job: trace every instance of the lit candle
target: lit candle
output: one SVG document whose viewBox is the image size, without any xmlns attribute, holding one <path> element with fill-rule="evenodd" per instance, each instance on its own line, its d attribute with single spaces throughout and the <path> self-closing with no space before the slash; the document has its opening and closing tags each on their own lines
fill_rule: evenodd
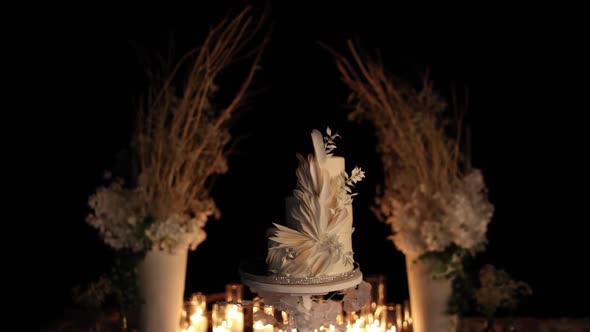
<svg viewBox="0 0 590 332">
<path fill-rule="evenodd" d="M 239 305 L 230 305 L 226 310 L 226 314 L 227 324 L 231 332 L 243 332 L 244 326 L 244 314 L 239 309 Z"/>
<path fill-rule="evenodd" d="M 208 324 L 207 317 L 202 314 L 202 312 L 198 311 L 198 312 L 194 314 L 190 317 L 191 323 L 191 328 L 192 326 L 194 332 L 207 332 Z"/>
<path fill-rule="evenodd" d="M 195 332 L 195 330 L 193 326 L 189 326 L 188 328 L 183 328 L 179 331 L 182 332 Z"/>
<path fill-rule="evenodd" d="M 365 331 L 368 332 L 381 332 L 385 331 L 385 327 L 380 324 L 379 320 L 374 320 L 371 324 L 367 324 L 365 327 Z"/>
<path fill-rule="evenodd" d="M 243 292 L 244 287 L 242 284 L 238 283 L 231 283 L 226 285 L 226 302 L 231 302 L 240 303 L 242 302 Z"/>
<path fill-rule="evenodd" d="M 360 318 L 359 317 L 351 326 L 350 322 L 347 326 L 347 331 L 350 332 L 364 332 L 365 329 L 362 327 L 364 324 L 364 319 Z"/>
<path fill-rule="evenodd" d="M 409 331 L 412 325 L 412 319 L 411 314 L 409 301 L 407 300 L 405 301 L 404 302 L 404 316 L 403 329 L 404 331 L 408 330 Z"/>
<path fill-rule="evenodd" d="M 229 329 L 226 321 L 223 321 L 221 325 L 215 326 L 213 327 L 212 331 L 215 332 L 231 332 L 231 330 Z"/>
<path fill-rule="evenodd" d="M 273 325 L 269 324 L 264 325 L 261 321 L 256 321 L 253 326 L 253 331 L 258 332 L 274 332 L 274 328 Z"/>
<path fill-rule="evenodd" d="M 190 301 L 185 303 L 185 310 L 183 310 L 183 321 L 187 322 L 189 326 L 187 332 L 207 332 L 208 324 L 207 314 L 206 309 L 207 302 L 206 301 L 206 296 L 200 292 L 192 294 Z"/>
<path fill-rule="evenodd" d="M 402 330 L 403 324 L 403 319 L 402 306 L 401 304 L 397 304 L 395 305 L 396 319 L 396 327 L 400 330 Z"/>
</svg>

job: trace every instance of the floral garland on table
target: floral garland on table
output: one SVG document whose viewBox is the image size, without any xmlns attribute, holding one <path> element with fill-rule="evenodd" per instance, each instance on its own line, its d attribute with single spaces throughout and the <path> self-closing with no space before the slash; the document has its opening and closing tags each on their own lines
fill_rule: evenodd
<svg viewBox="0 0 590 332">
<path fill-rule="evenodd" d="M 461 120 L 450 121 L 442 115 L 448 105 L 438 97 L 429 81 L 424 80 L 422 89 L 416 90 L 386 72 L 381 62 L 360 55 L 353 44 L 348 43 L 352 55 L 349 59 L 334 52 L 342 80 L 351 90 L 350 102 L 353 109 L 349 114 L 349 120 L 366 121 L 374 126 L 377 139 L 377 152 L 381 157 L 384 174 L 384 184 L 382 192 L 377 196 L 374 212 L 379 219 L 392 227 L 390 238 L 398 249 L 408 257 L 421 258 L 433 258 L 440 263 L 439 272 L 445 277 L 461 271 L 461 261 L 465 254 L 474 254 L 485 247 L 487 227 L 492 217 L 494 208 L 487 198 L 487 190 L 480 170 L 472 168 L 467 157 L 460 152 Z M 456 140 L 448 137 L 449 124 L 456 125 L 451 129 L 458 133 Z"/>
</svg>

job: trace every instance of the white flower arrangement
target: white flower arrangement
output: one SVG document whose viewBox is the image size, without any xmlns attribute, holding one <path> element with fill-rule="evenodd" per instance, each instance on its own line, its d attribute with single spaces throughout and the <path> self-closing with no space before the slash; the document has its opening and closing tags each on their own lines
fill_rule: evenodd
<svg viewBox="0 0 590 332">
<path fill-rule="evenodd" d="M 195 217 L 183 216 L 172 214 L 161 222 L 152 221 L 141 190 L 124 188 L 122 182 L 118 180 L 107 186 L 98 188 L 96 193 L 90 197 L 89 204 L 94 212 L 87 217 L 87 222 L 98 230 L 105 243 L 117 250 L 127 249 L 133 252 L 140 252 L 152 248 L 173 252 L 177 247 L 188 247 L 193 250 L 206 239 L 206 234 L 203 229 L 208 218 L 218 213 L 213 200 L 199 201 L 202 205 Z"/>
<path fill-rule="evenodd" d="M 440 252 L 445 250 L 453 244 L 470 252 L 478 252 L 486 242 L 486 236 L 487 226 L 493 214 L 493 207 L 484 198 L 485 187 L 483 182 L 483 178 L 479 170 L 474 170 L 465 176 L 454 186 L 453 191 L 445 195 L 429 192 L 424 185 L 419 186 L 407 202 L 391 198 L 390 204 L 381 207 L 381 212 L 388 217 L 384 220 L 392 226 L 393 235 L 390 237 L 398 248 L 407 255 L 418 257 L 428 252 Z"/>
<path fill-rule="evenodd" d="M 353 109 L 348 119 L 368 122 L 373 125 L 378 143 L 377 150 L 382 160 L 384 175 L 383 191 L 377 195 L 374 211 L 378 218 L 391 226 L 391 239 L 397 248 L 407 256 L 415 258 L 438 255 L 449 263 L 455 261 L 465 253 L 474 253 L 485 247 L 487 227 L 493 214 L 493 207 L 487 199 L 487 191 L 480 171 L 471 167 L 469 158 L 461 153 L 460 147 L 461 121 L 449 121 L 442 116 L 447 106 L 438 96 L 429 81 L 424 80 L 422 90 L 416 90 L 386 72 L 381 62 L 359 54 L 353 44 L 349 42 L 351 59 L 333 52 L 342 80 L 350 89 L 352 93 L 349 100 Z M 456 139 L 447 138 L 449 124 L 455 125 Z"/>
<path fill-rule="evenodd" d="M 86 221 L 98 230 L 106 244 L 117 250 L 127 249 L 133 252 L 140 252 L 153 249 L 173 252 L 180 248 L 194 249 L 207 238 L 204 228 L 208 219 L 213 216 L 219 219 L 220 213 L 209 193 L 211 176 L 227 172 L 227 146 L 231 139 L 229 124 L 233 113 L 240 107 L 257 69 L 263 45 L 254 52 L 255 57 L 238 89 L 224 106 L 213 100 L 219 87 L 215 83 L 218 77 L 240 54 L 260 27 L 254 25 L 247 8 L 234 18 L 224 20 L 211 30 L 199 48 L 186 54 L 177 64 L 170 75 L 162 81 L 153 81 L 137 120 L 132 146 L 133 166 L 132 185 L 126 188 L 120 180 L 98 189 L 89 199 L 89 206 L 93 209 Z M 189 63 L 187 82 L 180 88 L 173 86 L 181 67 Z"/>
</svg>

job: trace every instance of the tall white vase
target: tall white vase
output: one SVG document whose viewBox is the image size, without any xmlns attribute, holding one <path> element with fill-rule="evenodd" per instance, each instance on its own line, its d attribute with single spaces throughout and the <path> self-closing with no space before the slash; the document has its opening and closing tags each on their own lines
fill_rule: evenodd
<svg viewBox="0 0 590 332">
<path fill-rule="evenodd" d="M 406 256 L 406 264 L 409 289 L 411 312 L 414 332 L 453 332 L 457 331 L 458 319 L 457 315 L 449 315 L 446 313 L 452 292 L 452 285 L 450 279 L 433 279 L 434 265 L 430 260 L 416 260 L 415 258 Z"/>
<path fill-rule="evenodd" d="M 140 332 L 177 332 L 179 327 L 182 307 L 184 295 L 188 250 L 178 250 L 176 254 L 171 254 L 165 251 L 153 250 L 149 251 L 139 268 L 139 284 L 143 302 L 140 314 Z"/>
</svg>

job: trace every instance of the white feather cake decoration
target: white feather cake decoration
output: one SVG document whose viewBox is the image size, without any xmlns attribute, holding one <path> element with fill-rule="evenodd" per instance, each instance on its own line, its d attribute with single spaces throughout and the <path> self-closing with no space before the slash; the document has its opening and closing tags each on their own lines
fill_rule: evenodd
<svg viewBox="0 0 590 332">
<path fill-rule="evenodd" d="M 325 138 L 319 131 L 314 129 L 311 134 L 314 152 L 305 158 L 298 154 L 299 164 L 296 171 L 297 183 L 292 196 L 286 199 L 286 216 L 285 225 L 275 223 L 268 233 L 269 245 L 266 261 L 270 273 L 277 276 L 298 277 L 314 277 L 338 274 L 352 271 L 354 267 L 352 244 L 353 221 L 352 204 L 353 193 L 350 187 L 364 178 L 364 172 L 356 166 L 349 176 L 345 170 L 345 161 L 343 157 L 334 156 L 330 153 L 335 149 L 334 139 L 339 136 L 328 129 Z"/>
</svg>

